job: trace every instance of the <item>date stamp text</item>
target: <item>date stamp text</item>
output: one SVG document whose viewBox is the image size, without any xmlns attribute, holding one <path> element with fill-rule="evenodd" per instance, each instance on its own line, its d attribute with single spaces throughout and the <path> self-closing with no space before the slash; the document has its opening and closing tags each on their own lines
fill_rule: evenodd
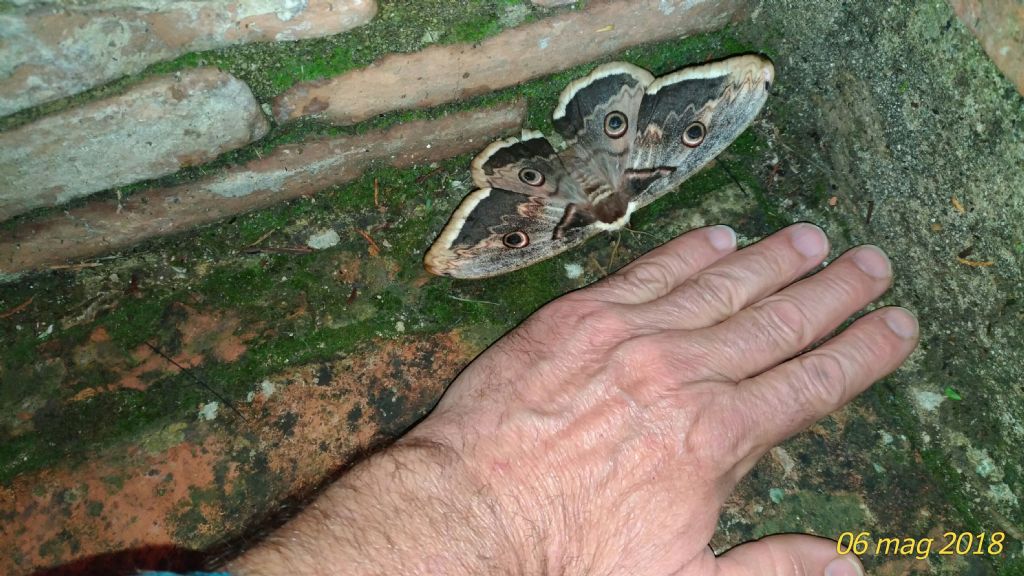
<svg viewBox="0 0 1024 576">
<path fill-rule="evenodd" d="M 983 555 L 992 556 L 1001 555 L 1004 551 L 1005 533 L 999 531 L 990 533 L 954 532 L 944 532 L 941 538 L 925 537 L 918 538 L 908 537 L 876 537 L 869 532 L 843 532 L 837 540 L 837 554 L 853 553 L 860 556 L 865 554 L 879 556 L 912 556 L 920 560 L 928 559 L 933 553 L 942 556 L 953 556 Z"/>
</svg>

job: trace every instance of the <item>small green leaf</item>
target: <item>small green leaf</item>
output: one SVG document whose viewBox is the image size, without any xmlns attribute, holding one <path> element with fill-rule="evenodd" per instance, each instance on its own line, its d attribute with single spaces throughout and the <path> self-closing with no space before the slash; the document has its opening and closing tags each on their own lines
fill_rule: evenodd
<svg viewBox="0 0 1024 576">
<path fill-rule="evenodd" d="M 963 399 L 958 392 L 950 386 L 947 386 L 944 391 L 946 396 L 952 400 L 959 401 Z"/>
</svg>

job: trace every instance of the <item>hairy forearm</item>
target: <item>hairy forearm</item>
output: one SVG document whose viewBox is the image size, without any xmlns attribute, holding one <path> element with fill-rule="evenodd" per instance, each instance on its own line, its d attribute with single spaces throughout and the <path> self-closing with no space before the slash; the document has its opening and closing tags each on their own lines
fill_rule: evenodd
<svg viewBox="0 0 1024 576">
<path fill-rule="evenodd" d="M 534 571 L 539 556 L 523 549 L 523 529 L 510 525 L 507 513 L 496 504 L 487 487 L 469 479 L 456 454 L 442 446 L 419 442 L 399 444 L 366 460 L 329 488 L 303 513 L 253 549 L 226 567 L 232 574 L 243 576 L 354 574 L 522 574 Z"/>
</svg>

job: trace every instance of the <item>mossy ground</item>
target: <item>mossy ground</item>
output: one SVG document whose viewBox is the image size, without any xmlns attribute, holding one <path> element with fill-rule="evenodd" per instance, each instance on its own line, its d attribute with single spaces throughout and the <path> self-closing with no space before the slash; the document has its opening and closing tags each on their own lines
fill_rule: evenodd
<svg viewBox="0 0 1024 576">
<path fill-rule="evenodd" d="M 716 222 L 730 223 L 747 242 L 796 220 L 812 220 L 829 231 L 837 253 L 856 243 L 875 242 L 892 254 L 899 283 L 884 301 L 912 307 L 922 319 L 922 348 L 903 371 L 867 392 L 853 407 L 793 441 L 758 468 L 726 510 L 720 547 L 773 530 L 812 530 L 834 538 L 841 529 L 920 537 L 935 530 L 1010 531 L 1024 523 L 1019 503 L 993 497 L 988 487 L 1000 484 L 1024 501 L 1019 456 L 1021 415 L 1020 330 L 1012 325 L 1024 318 L 1020 271 L 1024 242 L 1020 234 L 1021 199 L 998 188 L 1023 189 L 1020 173 L 1007 174 L 1008 159 L 1021 150 L 1021 99 L 997 73 L 943 3 L 885 8 L 825 1 L 801 10 L 802 18 L 785 17 L 785 2 L 765 2 L 752 22 L 697 38 L 640 47 L 607 58 L 629 60 L 658 74 L 710 58 L 752 50 L 775 59 L 779 78 L 762 118 L 709 168 L 634 217 L 630 232 L 596 238 L 577 251 L 499 278 L 474 282 L 427 277 L 420 263 L 424 251 L 469 188 L 469 156 L 406 170 L 375 168 L 353 183 L 95 261 L 96 267 L 53 271 L 0 287 L 0 313 L 30 303 L 0 324 L 0 487 L 20 475 L 84 460 L 122 444 L 167 441 L 166 429 L 197 421 L 197 408 L 215 398 L 196 378 L 238 404 L 260 381 L 287 368 L 346 356 L 376 339 L 459 330 L 479 351 L 548 300 L 591 281 L 688 228 Z M 148 75 L 201 65 L 216 65 L 244 79 L 263 103 L 297 82 L 331 76 L 394 52 L 414 51 L 434 42 L 476 41 L 546 12 L 514 0 L 384 2 L 375 22 L 345 35 L 293 43 L 254 45 L 185 56 L 123 81 L 4 119 L 0 129 L 122 89 Z M 550 115 L 561 89 L 597 62 L 472 100 L 434 109 L 389 114 L 348 128 L 305 121 L 277 127 L 262 141 L 201 167 L 118 191 L 124 195 L 153 184 L 175 184 L 254 157 L 286 142 L 368 130 L 522 96 L 529 100 L 528 127 L 550 133 Z M 1020 540 L 1002 558 L 938 559 L 907 565 L 902 558 L 869 558 L 869 564 L 903 572 L 1006 574 L 1022 564 Z M 227 361 L 210 352 L 217 344 L 182 341 L 189 308 L 213 315 L 244 333 L 245 353 Z M 187 374 L 168 367 L 140 374 L 145 390 L 119 387 L 72 402 L 88 389 L 107 387 L 141 364 L 136 351 L 148 342 L 171 355 L 196 352 L 202 358 Z M 326 227 L 341 234 L 339 246 L 309 253 L 287 252 Z M 914 403 L 915 391 L 942 393 L 947 385 L 959 390 L 963 400 L 947 400 L 935 413 Z M 178 511 L 179 528 L 195 524 L 205 495 L 197 493 L 195 505 Z M 990 154 L 972 156 L 961 127 L 983 139 Z M 999 472 L 980 476 L 974 455 L 986 450 Z M 998 266 L 978 269 L 955 260 L 969 248 L 967 260 L 992 259 Z M 971 212 L 957 215 L 948 197 L 959 192 Z M 567 262 L 584 266 L 584 277 L 572 280 L 564 273 Z M 95 347 L 84 345 L 100 332 L 110 339 Z M 372 255 L 362 231 L 375 240 L 381 251 Z M 768 497 L 771 487 L 787 495 L 777 504 Z M 786 453 L 797 462 L 796 473 L 786 467 Z"/>
</svg>

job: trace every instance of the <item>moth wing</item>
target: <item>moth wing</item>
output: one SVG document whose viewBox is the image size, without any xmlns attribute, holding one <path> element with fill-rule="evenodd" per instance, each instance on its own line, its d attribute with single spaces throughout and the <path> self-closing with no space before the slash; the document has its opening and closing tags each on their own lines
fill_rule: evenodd
<svg viewBox="0 0 1024 576">
<path fill-rule="evenodd" d="M 635 139 L 638 113 L 647 88 L 655 79 L 647 70 L 623 62 L 615 62 L 600 66 L 588 75 L 569 84 L 562 93 L 553 115 L 553 126 L 570 145 L 569 152 L 563 159 L 568 170 L 576 176 L 583 174 L 594 180 L 607 184 L 610 189 L 617 189 L 628 163 L 631 145 Z M 585 194 L 588 187 L 581 181 Z"/>
<path fill-rule="evenodd" d="M 658 78 L 647 87 L 638 112 L 637 131 L 632 147 L 627 174 L 637 206 L 644 206 L 673 188 L 712 160 L 740 135 L 753 120 L 765 103 L 774 75 L 772 63 L 765 58 L 755 55 L 743 55 L 700 66 L 689 67 Z M 703 136 L 695 138 L 702 130 Z"/>
<path fill-rule="evenodd" d="M 506 190 L 529 196 L 556 197 L 569 202 L 581 202 L 585 201 L 578 184 L 569 174 L 551 143 L 540 132 L 524 131 L 522 138 L 509 138 L 492 143 L 473 159 L 471 172 L 474 183 L 479 189 L 489 188 Z"/>
<path fill-rule="evenodd" d="M 601 223 L 575 204 L 556 197 L 530 196 L 499 188 L 484 188 L 475 191 L 465 198 L 424 258 L 425 269 L 434 274 L 462 278 L 481 278 L 494 276 L 531 265 L 576 246 L 602 230 Z"/>
</svg>

